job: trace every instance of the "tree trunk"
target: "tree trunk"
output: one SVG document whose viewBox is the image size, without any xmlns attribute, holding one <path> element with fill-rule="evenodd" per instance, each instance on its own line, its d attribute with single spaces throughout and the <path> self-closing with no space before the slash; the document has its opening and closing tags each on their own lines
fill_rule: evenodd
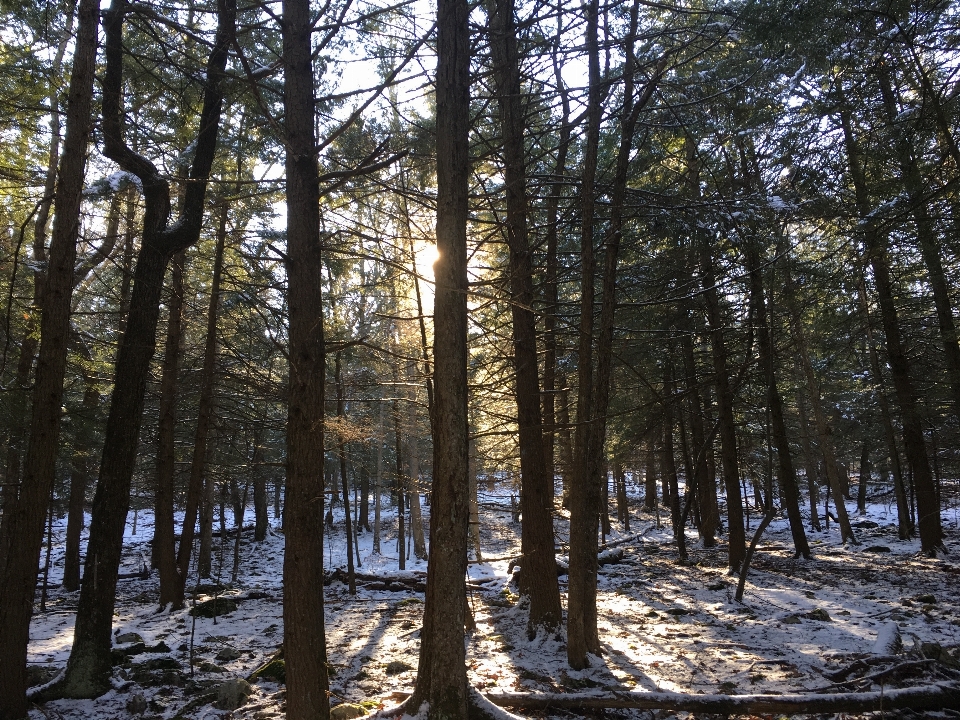
<svg viewBox="0 0 960 720">
<path fill-rule="evenodd" d="M 521 558 L 520 593 L 530 599 L 527 633 L 530 640 L 540 632 L 551 634 L 560 626 L 562 615 L 554 552 L 552 469 L 545 466 L 537 354 L 536 319 L 532 308 L 534 299 L 532 257 L 528 237 L 528 209 L 522 92 L 513 0 L 489 0 L 486 7 L 489 18 L 490 51 L 495 78 L 503 145 L 502 152 L 506 194 L 506 233 L 510 259 L 510 286 L 519 451 L 520 455 Z"/>
<path fill-rule="evenodd" d="M 644 509 L 648 511 L 652 511 L 656 509 L 657 503 L 657 492 L 656 443 L 652 436 L 646 442 L 645 490 L 644 501 Z"/>
<path fill-rule="evenodd" d="M 161 372 L 157 451 L 155 506 L 155 521 L 152 551 L 159 574 L 159 604 L 161 608 L 171 602 L 176 609 L 182 606 L 183 598 L 176 565 L 175 546 L 174 498 L 175 492 L 175 438 L 179 359 L 182 339 L 182 312 L 184 296 L 183 274 L 185 262 L 185 251 L 179 251 L 173 259 L 172 264 L 169 309 L 165 348 Z"/>
<path fill-rule="evenodd" d="M 759 365 L 767 391 L 767 403 L 770 414 L 773 442 L 776 447 L 778 462 L 778 477 L 782 500 L 787 510 L 796 556 L 810 559 L 811 553 L 804 529 L 800 507 L 799 488 L 786 429 L 782 397 L 779 390 L 776 372 L 777 360 L 763 285 L 761 256 L 755 248 L 749 248 L 747 252 L 748 272 L 750 276 L 750 286 L 751 302 L 754 306 L 753 315 L 758 334 Z M 767 498 L 766 514 L 770 513 L 773 506 L 773 496 Z"/>
<path fill-rule="evenodd" d="M 668 483 L 670 490 L 670 503 L 671 521 L 680 562 L 685 564 L 687 557 L 685 530 L 681 515 L 681 510 L 676 463 L 674 453 L 673 433 L 674 429 L 673 411 L 675 396 L 675 391 L 672 373 L 671 361 L 669 352 L 664 364 L 664 381 L 663 420 L 662 424 L 663 434 L 662 452 L 664 476 Z"/>
<path fill-rule="evenodd" d="M 251 473 L 253 477 L 255 521 L 254 539 L 257 543 L 265 540 L 269 524 L 268 513 L 267 482 L 263 469 L 263 449 L 261 444 L 260 429 L 258 428 L 254 434 L 253 442 L 254 446 L 251 461 Z"/>
<path fill-rule="evenodd" d="M 111 632 L 123 533 L 142 420 L 145 386 L 154 349 L 163 276 L 170 256 L 198 241 L 208 178 L 216 150 L 222 101 L 222 82 L 227 56 L 235 34 L 236 9 L 233 0 L 218 0 L 218 30 L 208 59 L 201 115 L 189 183 L 185 186 L 179 221 L 167 227 L 170 205 L 168 184 L 149 160 L 128 149 L 123 138 L 122 86 L 123 50 L 122 45 L 123 23 L 127 7 L 127 0 L 116 0 L 105 17 L 106 71 L 103 83 L 103 133 L 105 154 L 141 180 L 146 201 L 142 242 L 135 272 L 128 321 L 117 354 L 114 386 L 94 504 L 84 575 L 87 579 L 81 589 L 73 645 L 65 676 L 54 693 L 76 697 L 93 697 L 109 689 Z"/>
<path fill-rule="evenodd" d="M 746 540 L 743 515 L 743 503 L 737 459 L 736 431 L 733 410 L 733 392 L 730 386 L 726 347 L 719 295 L 713 258 L 708 238 L 699 232 L 695 240 L 698 254 L 712 353 L 717 402 L 721 448 L 721 467 L 726 494 L 728 525 L 728 564 L 731 570 L 739 570 L 746 553 Z M 688 184 L 695 199 L 700 197 L 699 164 L 696 145 L 691 137 L 686 139 L 688 172 Z"/>
<path fill-rule="evenodd" d="M 379 405 L 378 431 L 376 437 L 377 446 L 376 459 L 376 473 L 374 485 L 374 504 L 373 555 L 381 555 L 381 515 L 383 464 L 384 422 L 385 406 L 383 398 L 380 398 Z"/>
<path fill-rule="evenodd" d="M 901 412 L 905 453 L 910 466 L 917 500 L 918 525 L 922 549 L 925 554 L 934 555 L 944 549 L 939 500 L 926 451 L 924 436 L 913 382 L 910 376 L 910 365 L 902 342 L 887 254 L 886 242 L 872 219 L 860 149 L 855 140 L 848 111 L 840 112 L 851 177 L 855 190 L 858 212 L 864 225 L 863 235 L 867 256 L 872 269 L 879 303 L 891 374 Z"/>
<path fill-rule="evenodd" d="M 468 456 L 469 506 L 470 541 L 474 552 L 474 559 L 478 562 L 483 562 L 481 546 L 478 494 L 477 459 L 477 450 L 475 438 L 471 437 L 469 441 Z"/>
<path fill-rule="evenodd" d="M 419 447 L 417 437 L 417 418 L 416 391 L 414 390 L 408 407 L 409 471 L 408 497 L 410 510 L 411 527 L 414 549 L 414 556 L 421 561 L 427 559 L 427 552 L 422 519 L 420 500 L 420 486 Z M 411 382 L 415 376 L 415 367 L 410 367 Z"/>
<path fill-rule="evenodd" d="M 65 368 L 70 325 L 69 319 L 74 277 L 85 162 L 92 121 L 91 113 L 100 5 L 92 0 L 81 0 L 78 11 L 78 25 L 67 105 L 66 132 L 54 199 L 55 213 L 47 270 L 41 294 L 39 350 L 34 382 L 30 430 L 19 493 L 13 507 L 4 505 L 2 546 L 10 548 L 9 553 L 0 549 L 0 585 L 3 589 L 0 612 L 0 720 L 12 720 L 27 716 L 26 689 L 27 685 L 26 666 L 30 619 L 32 614 L 44 525 L 54 483 L 59 444 Z"/>
<path fill-rule="evenodd" d="M 200 378 L 200 392 L 197 421 L 187 490 L 185 511 L 180 543 L 177 554 L 177 566 L 179 574 L 179 584 L 176 597 L 171 598 L 177 608 L 182 606 L 194 539 L 196 521 L 199 514 L 201 529 L 212 526 L 212 508 L 207 516 L 202 512 L 204 485 L 212 483 L 207 473 L 208 443 L 214 420 L 215 404 L 215 378 L 217 347 L 217 323 L 228 210 L 228 204 L 222 203 L 219 209 L 218 226 L 203 359 Z M 208 547 L 201 539 L 201 552 L 197 567 L 201 577 L 209 576 Z"/>
<path fill-rule="evenodd" d="M 811 529 L 819 533 L 822 529 L 819 517 L 819 478 L 818 465 L 811 446 L 808 415 L 802 382 L 797 388 L 797 399 L 801 449 L 804 459 L 804 464 L 808 487 L 808 493 L 811 517 Z"/>
<path fill-rule="evenodd" d="M 692 337 L 690 333 L 684 333 L 681 338 L 681 349 L 683 353 L 689 410 L 691 439 L 694 453 L 693 464 L 699 520 L 698 526 L 702 545 L 706 548 L 715 547 L 718 516 L 717 510 L 715 478 L 709 474 L 707 456 L 712 446 L 712 438 L 706 437 Z"/>
<path fill-rule="evenodd" d="M 594 297 L 596 261 L 594 255 L 594 236 L 596 193 L 595 184 L 601 119 L 600 74 L 598 31 L 599 0 L 590 0 L 586 7 L 585 43 L 588 59 L 587 126 L 581 180 L 581 226 L 580 231 L 581 287 L 580 324 L 577 356 L 578 378 L 577 417 L 574 466 L 570 492 L 570 560 L 568 590 L 567 657 L 572 669 L 583 669 L 589 665 L 587 654 L 600 655 L 601 649 L 597 627 L 596 597 L 597 587 L 597 529 L 599 506 L 599 487 L 595 462 L 598 454 L 592 446 L 597 437 L 590 425 L 596 420 L 592 345 L 594 340 Z"/>
<path fill-rule="evenodd" d="M 550 192 L 546 204 L 546 210 L 544 298 L 543 345 L 544 350 L 542 411 L 545 469 L 550 481 L 550 489 L 553 494 L 557 468 L 555 445 L 558 428 L 556 401 L 558 392 L 557 379 L 557 366 L 558 346 L 556 330 L 557 315 L 559 310 L 558 299 L 558 229 L 559 207 L 564 187 L 563 179 L 566 173 L 566 160 L 569 148 L 571 132 L 569 96 L 562 77 L 559 56 L 561 31 L 563 24 L 558 20 L 553 52 L 554 75 L 561 101 L 562 113 L 558 135 L 557 153 Z M 568 467 L 561 464 L 563 498 L 566 498 L 568 479 Z M 567 400 L 564 395 L 560 402 L 565 404 Z"/>
<path fill-rule="evenodd" d="M 329 716 L 327 656 L 325 642 L 323 593 L 317 590 L 323 585 L 324 445 L 323 428 L 325 362 L 320 278 L 322 274 L 319 207 L 318 162 L 316 153 L 314 80 L 311 51 L 312 18 L 309 0 L 283 0 L 284 109 L 286 151 L 287 259 L 289 322 L 289 364 L 286 485 L 283 619 L 287 693 L 287 716 L 292 720 L 327 720 Z"/>
<path fill-rule="evenodd" d="M 352 520 L 350 510 L 349 492 L 347 470 L 346 445 L 342 431 L 338 436 L 338 442 L 337 446 L 341 484 L 343 495 L 343 503 L 345 519 L 346 552 L 348 588 L 350 595 L 356 595 L 356 584 L 353 554 Z M 344 385 L 342 371 L 341 352 L 335 352 L 334 377 L 336 386 L 337 404 L 337 418 L 340 423 L 345 422 Z"/>
<path fill-rule="evenodd" d="M 867 295 L 865 280 L 861 272 L 858 285 L 858 293 L 866 331 L 871 371 L 877 400 L 881 413 L 881 418 L 894 481 L 894 489 L 898 512 L 898 535 L 901 540 L 906 540 L 913 536 L 914 531 L 893 423 L 889 404 L 885 391 L 878 350 L 874 337 Z"/>
<path fill-rule="evenodd" d="M 818 439 L 830 490 L 834 498 L 843 542 L 857 543 L 845 506 L 840 475 L 830 428 L 821 401 L 819 385 L 810 360 L 805 334 L 796 301 L 796 291 L 789 270 L 784 268 L 784 297 L 790 316 L 790 323 L 796 346 L 796 354 L 804 376 L 806 387 L 814 416 Z"/>
<path fill-rule="evenodd" d="M 428 575 L 417 682 L 411 706 L 418 709 L 426 701 L 430 720 L 461 720 L 467 717 L 468 700 L 463 633 L 466 601 L 464 577 L 467 567 L 467 530 L 469 522 L 468 473 L 467 340 L 467 237 L 469 157 L 469 68 L 470 60 L 469 7 L 466 0 L 439 0 L 437 14 L 436 126 L 437 130 L 437 217 L 436 230 L 439 259 L 435 265 L 436 289 L 434 309 L 434 353 L 435 403 L 431 417 L 434 445 L 430 543 Z"/>
</svg>

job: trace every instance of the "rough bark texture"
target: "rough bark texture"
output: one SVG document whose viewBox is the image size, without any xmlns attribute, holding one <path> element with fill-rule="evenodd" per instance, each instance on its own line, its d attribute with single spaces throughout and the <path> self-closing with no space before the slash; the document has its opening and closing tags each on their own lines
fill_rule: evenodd
<svg viewBox="0 0 960 720">
<path fill-rule="evenodd" d="M 751 249 L 747 252 L 754 319 L 757 331 L 760 370 L 767 390 L 767 401 L 770 414 L 773 440 L 777 452 L 778 476 L 782 501 L 786 507 L 796 554 L 809 560 L 811 553 L 803 525 L 803 520 L 800 510 L 800 501 L 798 483 L 790 449 L 785 420 L 782 397 L 779 390 L 776 372 L 776 358 L 764 291 L 760 256 L 758 251 Z M 772 506 L 772 498 L 768 498 L 768 505 Z"/>
<path fill-rule="evenodd" d="M 726 496 L 729 540 L 728 547 L 728 564 L 731 569 L 738 570 L 746 554 L 746 540 L 743 515 L 743 503 L 740 486 L 735 422 L 733 412 L 733 392 L 730 384 L 724 328 L 713 257 L 708 238 L 701 232 L 697 232 L 695 240 L 698 255 L 706 314 L 711 346 L 717 401 L 718 420 L 721 449 L 721 466 Z M 688 183 L 694 197 L 699 197 L 699 165 L 695 143 L 688 137 L 687 144 Z"/>
<path fill-rule="evenodd" d="M 287 688 L 287 716 L 292 720 L 326 720 L 329 715 L 323 596 L 323 534 L 324 502 L 323 467 L 324 353 L 320 283 L 322 264 L 319 230 L 319 174 L 314 127 L 314 90 L 311 53 L 312 20 L 309 0 L 283 0 L 284 106 L 285 110 L 287 231 L 289 332 L 289 366 L 285 519 L 286 547 L 284 559 L 284 642 Z"/>
<path fill-rule="evenodd" d="M 13 508 L 4 507 L 4 536 L 16 540 L 16 552 L 7 553 L 0 571 L 0 587 L 4 588 L 0 608 L 0 713 L 0 720 L 26 717 L 26 658 L 44 524 L 54 482 L 59 436 L 69 328 L 70 306 L 74 284 L 80 206 L 88 141 L 93 123 L 91 113 L 100 5 L 92 0 L 83 0 L 78 9 L 78 28 L 67 105 L 66 132 L 54 199 L 55 215 L 46 276 L 41 297 L 40 335 L 29 437 L 24 463 L 20 492 Z"/>
<path fill-rule="evenodd" d="M 346 445 L 342 432 L 338 437 L 337 447 L 339 464 L 341 488 L 342 487 L 345 522 L 346 546 L 348 589 L 350 594 L 356 595 L 356 584 L 353 547 L 353 528 L 350 507 L 350 496 L 348 482 Z M 345 409 L 344 386 L 342 371 L 341 353 L 337 351 L 335 355 L 334 370 L 334 376 L 336 387 L 337 417 L 340 422 L 345 421 Z"/>
<path fill-rule="evenodd" d="M 200 392 L 197 425 L 195 431 L 183 526 L 176 560 L 179 584 L 169 599 L 178 607 L 183 603 L 186 583 L 195 534 L 195 529 L 205 485 L 211 481 L 205 477 L 208 455 L 208 443 L 214 419 L 214 399 L 217 346 L 217 324 L 220 290 L 226 234 L 227 205 L 223 203 L 219 210 L 218 228 L 203 358 L 200 380 Z M 211 526 L 212 518 L 211 511 L 207 502 L 207 516 L 201 519 L 201 529 Z M 201 576 L 209 575 L 209 563 L 197 563 Z M 200 552 L 201 558 L 209 557 L 209 552 Z"/>
<path fill-rule="evenodd" d="M 837 516 L 843 542 L 857 543 L 843 499 L 844 495 L 830 428 L 822 405 L 820 389 L 809 355 L 801 317 L 797 307 L 795 286 L 788 270 L 784 270 L 784 298 L 789 309 L 791 329 L 796 347 L 796 354 L 802 370 L 814 417 L 818 440 L 831 492 L 836 502 Z"/>
<path fill-rule="evenodd" d="M 491 0 L 486 4 L 489 18 L 490 48 L 497 88 L 506 194 L 506 231 L 510 260 L 509 267 L 519 450 L 520 454 L 521 560 L 520 591 L 530 599 L 527 635 L 532 638 L 542 629 L 550 633 L 560 626 L 562 615 L 555 560 L 552 510 L 553 488 L 552 468 L 545 467 L 538 370 L 536 320 L 532 306 L 534 297 L 532 260 L 528 237 L 526 171 L 524 148 L 524 121 L 513 0 Z"/>
<path fill-rule="evenodd" d="M 159 603 L 162 608 L 171 602 L 175 608 L 183 605 L 183 594 L 178 578 L 175 555 L 174 495 L 175 491 L 175 436 L 178 375 L 182 333 L 182 311 L 184 296 L 183 273 L 186 252 L 181 251 L 173 258 L 166 341 L 161 373 L 157 452 L 155 509 L 155 529 L 153 541 L 153 551 L 159 573 Z"/>
<path fill-rule="evenodd" d="M 71 592 L 79 590 L 81 575 L 80 545 L 84 519 L 84 508 L 87 489 L 91 480 L 90 463 L 94 450 L 94 424 L 97 409 L 101 400 L 101 394 L 93 378 L 85 374 L 84 379 L 86 386 L 79 416 L 80 429 L 76 439 L 77 443 L 71 459 L 71 478 L 65 546 L 63 585 L 64 589 Z"/>
<path fill-rule="evenodd" d="M 708 441 L 712 446 L 712 438 L 706 437 L 692 336 L 688 333 L 681 338 L 681 348 L 684 358 L 690 421 L 690 431 L 694 456 L 692 461 L 696 483 L 696 497 L 700 520 L 698 525 L 702 546 L 709 549 L 716 545 L 716 534 L 718 523 L 718 512 L 715 478 L 708 473 L 707 455 L 709 450 Z"/>
<path fill-rule="evenodd" d="M 885 385 L 871 320 L 865 280 L 861 272 L 858 288 L 861 310 L 866 331 L 871 372 L 876 395 L 881 414 L 881 419 L 894 482 L 894 489 L 898 512 L 898 535 L 901 540 L 906 540 L 913 536 L 914 530 L 905 485 L 891 412 L 884 385 Z"/>
<path fill-rule="evenodd" d="M 929 555 L 944 550 L 939 499 L 926 450 L 922 424 L 913 381 L 910 375 L 910 363 L 903 344 L 894 297 L 894 292 L 885 240 L 872 217 L 861 152 L 854 136 L 848 111 L 843 110 L 841 116 L 851 178 L 854 186 L 858 212 L 864 225 L 863 238 L 874 279 L 880 310 L 892 380 L 901 412 L 904 447 L 908 462 L 911 468 L 917 503 L 917 523 L 923 552 Z"/>
<path fill-rule="evenodd" d="M 568 592 L 567 647 L 568 662 L 573 669 L 582 669 L 588 666 L 588 653 L 599 655 L 601 650 L 597 626 L 596 602 L 597 580 L 597 529 L 600 493 L 592 444 L 596 438 L 591 426 L 595 418 L 593 414 L 595 405 L 593 364 L 595 267 L 594 236 L 596 193 L 595 187 L 601 110 L 598 29 L 598 1 L 591 0 L 586 7 L 585 43 L 588 55 L 587 128 L 581 179 L 581 231 L 580 235 L 581 283 L 581 299 L 578 350 L 578 386 L 575 458 L 570 491 L 570 559 Z"/>
<path fill-rule="evenodd" d="M 434 445 L 430 544 L 424 616 L 414 707 L 428 702 L 430 720 L 461 720 L 467 717 L 468 698 L 463 635 L 466 599 L 464 578 L 467 565 L 467 530 L 469 521 L 468 478 L 467 343 L 467 237 L 469 157 L 469 66 L 470 58 L 469 7 L 466 0 L 438 0 L 437 21 L 436 121 L 437 133 L 437 242 L 439 258 L 435 265 L 436 288 L 434 310 L 434 365 L 435 393 L 432 426 Z"/>
<path fill-rule="evenodd" d="M 90 534 L 72 651 L 64 680 L 50 692 L 71 697 L 93 697 L 110 689 L 112 620 L 123 533 L 142 418 L 146 380 L 154 352 L 162 284 L 166 266 L 172 255 L 198 241 L 208 178 L 216 150 L 222 101 L 222 83 L 227 56 L 234 35 L 236 8 L 232 0 L 218 2 L 218 28 L 208 61 L 196 150 L 184 192 L 180 219 L 168 227 L 170 186 L 150 161 L 129 149 L 123 140 L 122 113 L 123 20 L 128 6 L 126 0 L 116 0 L 106 16 L 106 70 L 103 86 L 103 129 L 105 154 L 141 180 L 145 198 L 142 244 L 135 269 L 128 321 L 118 349 L 113 392 L 93 509 Z"/>
</svg>

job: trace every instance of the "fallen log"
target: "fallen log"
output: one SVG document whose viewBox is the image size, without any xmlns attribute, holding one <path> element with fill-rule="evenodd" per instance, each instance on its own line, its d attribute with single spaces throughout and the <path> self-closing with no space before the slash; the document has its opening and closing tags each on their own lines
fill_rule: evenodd
<svg viewBox="0 0 960 720">
<path fill-rule="evenodd" d="M 898 709 L 925 710 L 960 710 L 960 683 L 939 683 L 930 685 L 898 689 L 882 689 L 877 692 L 777 695 L 699 695 L 664 692 L 617 692 L 602 694 L 491 693 L 484 695 L 496 705 L 524 710 L 564 709 L 568 710 L 625 708 L 647 710 L 660 710 L 723 714 L 806 713 L 857 713 Z"/>
</svg>

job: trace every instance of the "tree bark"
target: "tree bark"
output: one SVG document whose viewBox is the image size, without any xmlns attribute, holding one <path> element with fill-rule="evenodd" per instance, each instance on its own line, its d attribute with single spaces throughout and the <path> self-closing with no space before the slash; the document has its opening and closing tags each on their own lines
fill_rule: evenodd
<svg viewBox="0 0 960 720">
<path fill-rule="evenodd" d="M 329 715 L 327 658 L 324 625 L 323 583 L 324 455 L 324 386 L 325 368 L 322 295 L 319 280 L 322 274 L 319 207 L 318 165 L 315 131 L 315 98 L 311 38 L 313 24 L 309 0 L 283 0 L 284 134 L 286 143 L 287 260 L 289 323 L 289 360 L 285 532 L 283 620 L 287 691 L 287 716 L 292 720 L 327 720 Z"/>
<path fill-rule="evenodd" d="M 201 375 L 197 425 L 195 431 L 182 532 L 176 559 L 179 584 L 171 598 L 175 607 L 181 607 L 184 600 L 185 588 L 194 540 L 197 517 L 200 516 L 202 529 L 208 526 L 212 520 L 212 514 L 204 515 L 201 511 L 204 493 L 204 485 L 211 482 L 206 473 L 209 437 L 214 420 L 215 404 L 215 379 L 217 348 L 217 322 L 219 311 L 219 301 L 225 244 L 228 207 L 226 203 L 222 203 L 219 208 L 216 244 Z M 209 563 L 198 563 L 198 572 L 206 568 L 209 575 Z M 208 558 L 208 553 L 202 552 L 201 557 Z"/>
<path fill-rule="evenodd" d="M 218 0 L 218 27 L 208 60 L 196 149 L 178 221 L 167 227 L 170 209 L 168 184 L 149 160 L 131 151 L 123 139 L 122 82 L 123 53 L 122 42 L 124 16 L 128 8 L 127 0 L 116 0 L 106 16 L 106 71 L 103 83 L 103 133 L 105 154 L 141 180 L 146 201 L 141 249 L 137 261 L 126 330 L 121 338 L 117 356 L 114 385 L 94 503 L 83 583 L 80 595 L 73 646 L 64 678 L 51 693 L 72 697 L 94 697 L 110 689 L 112 620 L 123 533 L 143 411 L 145 386 L 154 349 L 163 277 L 170 256 L 198 241 L 208 178 L 216 150 L 223 95 L 222 84 L 228 51 L 234 37 L 236 9 L 233 0 Z"/>
<path fill-rule="evenodd" d="M 910 376 L 910 365 L 902 340 L 885 241 L 872 218 L 861 151 L 854 137 L 849 111 L 842 109 L 840 113 L 851 178 L 854 186 L 858 213 L 864 226 L 863 237 L 867 256 L 873 272 L 893 383 L 901 411 L 905 452 L 911 469 L 917 502 L 918 525 L 922 551 L 928 555 L 934 555 L 939 551 L 945 551 L 940 514 L 940 505 L 926 450 L 922 425 L 913 382 Z"/>
<path fill-rule="evenodd" d="M 664 382 L 663 415 L 662 427 L 663 431 L 662 454 L 662 468 L 670 489 L 670 503 L 671 521 L 680 562 L 684 564 L 687 560 L 685 529 L 682 520 L 676 463 L 674 453 L 673 434 L 674 430 L 673 405 L 675 397 L 675 391 L 669 352 L 664 364 Z"/>
<path fill-rule="evenodd" d="M 486 7 L 489 18 L 490 51 L 495 79 L 503 146 L 502 152 L 506 195 L 506 233 L 509 250 L 510 286 L 519 451 L 520 455 L 521 559 L 520 592 L 530 599 L 527 633 L 530 640 L 540 632 L 552 633 L 560 626 L 562 615 L 554 552 L 552 470 L 545 466 L 537 352 L 536 319 L 532 308 L 534 298 L 532 257 L 528 236 L 528 206 L 522 94 L 513 0 L 489 0 Z"/>
<path fill-rule="evenodd" d="M 80 553 L 81 537 L 84 521 L 84 508 L 87 488 L 91 480 L 90 469 L 90 461 L 94 444 L 94 433 L 92 425 L 102 396 L 93 378 L 84 372 L 85 390 L 79 420 L 81 427 L 77 435 L 77 443 L 71 459 L 71 478 L 65 546 L 63 585 L 64 590 L 71 592 L 79 590 L 81 564 Z"/>
<path fill-rule="evenodd" d="M 796 354 L 802 370 L 814 417 L 820 449 L 822 454 L 830 490 L 835 500 L 842 541 L 857 543 L 844 502 L 844 496 L 831 431 L 822 405 L 819 385 L 810 360 L 806 338 L 796 300 L 796 290 L 789 269 L 784 268 L 784 297 L 790 316 L 790 323 L 796 346 Z"/>
<path fill-rule="evenodd" d="M 743 515 L 743 503 L 737 459 L 737 446 L 735 422 L 733 412 L 733 392 L 730 385 L 724 329 L 714 263 L 708 239 L 702 232 L 698 232 L 694 241 L 697 249 L 711 345 L 717 401 L 721 447 L 721 466 L 726 495 L 729 539 L 728 548 L 728 564 L 731 570 L 738 570 L 746 554 L 746 540 Z M 689 186 L 695 199 L 700 197 L 699 166 L 696 146 L 692 138 L 688 137 L 686 141 Z"/>
<path fill-rule="evenodd" d="M 161 373 L 157 452 L 155 508 L 155 529 L 153 541 L 153 553 L 159 573 L 159 603 L 161 608 L 171 603 L 178 608 L 182 606 L 183 596 L 178 577 L 175 554 L 175 532 L 174 509 L 175 481 L 175 438 L 178 374 L 182 337 L 182 311 L 184 296 L 183 274 L 185 261 L 185 252 L 181 251 L 173 258 L 166 342 Z"/>
<path fill-rule="evenodd" d="M 866 282 L 861 272 L 858 285 L 858 293 L 866 331 L 870 366 L 886 442 L 894 481 L 894 490 L 898 511 L 898 535 L 901 540 L 906 540 L 913 536 L 914 528 L 911 516 L 890 407 L 887 399 L 877 346 L 875 341 L 867 297 Z"/>
<path fill-rule="evenodd" d="M 343 495 L 343 503 L 345 519 L 346 550 L 348 590 L 351 595 L 356 595 L 356 586 L 355 571 L 353 555 L 353 530 L 350 506 L 347 470 L 346 445 L 343 433 L 339 432 L 337 446 L 341 484 Z M 334 375 L 337 398 L 337 418 L 340 423 L 345 422 L 345 411 L 344 388 L 342 369 L 341 353 L 337 351 L 334 358 Z"/>
<path fill-rule="evenodd" d="M 60 435 L 61 413 L 82 193 L 87 147 L 92 126 L 92 100 L 96 58 L 99 4 L 92 0 L 82 0 L 78 9 L 78 26 L 67 103 L 66 132 L 54 198 L 55 214 L 47 271 L 41 295 L 39 349 L 35 374 L 29 437 L 19 493 L 13 507 L 4 506 L 3 535 L 11 542 L 0 567 L 0 585 L 3 589 L 0 615 L 0 720 L 14 720 L 26 716 L 26 659 L 44 525 L 54 483 Z M 12 540 L 17 539 L 14 553 Z"/>
<path fill-rule="evenodd" d="M 692 337 L 690 333 L 684 333 L 681 339 L 681 348 L 683 353 L 689 409 L 691 437 L 694 454 L 693 465 L 700 521 L 698 525 L 701 541 L 704 548 L 715 547 L 718 521 L 718 511 L 716 495 L 716 480 L 708 472 L 708 454 L 714 441 L 706 436 Z"/>
<path fill-rule="evenodd" d="M 770 414 L 773 440 L 777 452 L 778 466 L 778 477 L 782 501 L 786 507 L 796 555 L 809 560 L 811 553 L 804 529 L 800 506 L 799 490 L 787 433 L 782 398 L 779 390 L 776 371 L 776 356 L 764 291 L 760 256 L 756 248 L 748 248 L 747 253 L 748 272 L 750 276 L 751 301 L 754 306 L 754 321 L 758 330 L 758 344 L 760 369 L 767 392 L 767 403 Z M 767 502 L 767 515 L 773 505 L 773 497 L 768 497 Z"/>
<path fill-rule="evenodd" d="M 435 402 L 431 419 L 434 444 L 430 542 L 428 576 L 416 689 L 411 704 L 415 709 L 428 702 L 430 720 L 461 720 L 467 717 L 468 699 L 463 634 L 466 599 L 464 577 L 467 566 L 467 531 L 469 520 L 468 483 L 467 320 L 467 234 L 469 159 L 469 72 L 470 56 L 469 7 L 466 0 L 438 0 L 437 21 L 436 122 L 437 132 L 437 217 L 436 230 L 439 258 L 435 265 L 436 289 L 434 307 L 434 356 Z"/>
<path fill-rule="evenodd" d="M 581 216 L 580 241 L 581 283 L 580 324 L 577 356 L 578 378 L 577 416 L 574 465 L 570 493 L 570 560 L 568 589 L 567 652 L 568 662 L 573 669 L 584 669 L 589 665 L 588 654 L 600 655 L 601 649 L 597 627 L 596 599 L 597 585 L 597 528 L 599 508 L 599 486 L 597 481 L 596 454 L 592 446 L 598 436 L 592 430 L 595 408 L 593 361 L 594 321 L 595 301 L 594 297 L 596 261 L 594 254 L 594 236 L 596 193 L 595 186 L 601 117 L 600 74 L 598 31 L 599 0 L 590 0 L 586 6 L 585 45 L 588 57 L 587 126 L 581 177 Z"/>
</svg>

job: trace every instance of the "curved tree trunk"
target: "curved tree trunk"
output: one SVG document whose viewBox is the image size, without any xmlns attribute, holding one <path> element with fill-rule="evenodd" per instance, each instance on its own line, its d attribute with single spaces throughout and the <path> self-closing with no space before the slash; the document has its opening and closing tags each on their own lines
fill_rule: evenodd
<svg viewBox="0 0 960 720">
<path fill-rule="evenodd" d="M 91 527 L 73 645 L 65 677 L 50 693 L 73 697 L 94 697 L 109 689 L 111 634 L 116 586 L 124 528 L 142 420 L 146 380 L 154 351 L 163 276 L 170 256 L 198 241 L 208 178 L 216 150 L 222 101 L 222 81 L 228 53 L 234 34 L 236 9 L 233 0 L 218 1 L 218 29 L 208 60 L 196 149 L 178 221 L 167 227 L 170 209 L 168 184 L 151 162 L 128 148 L 123 138 L 122 87 L 123 50 L 122 39 L 127 0 L 115 0 L 106 17 L 106 72 L 103 84 L 103 132 L 105 153 L 127 171 L 140 177 L 146 201 L 142 245 L 137 261 L 126 329 L 120 341 L 115 368 L 115 379 L 93 509 Z"/>
</svg>

